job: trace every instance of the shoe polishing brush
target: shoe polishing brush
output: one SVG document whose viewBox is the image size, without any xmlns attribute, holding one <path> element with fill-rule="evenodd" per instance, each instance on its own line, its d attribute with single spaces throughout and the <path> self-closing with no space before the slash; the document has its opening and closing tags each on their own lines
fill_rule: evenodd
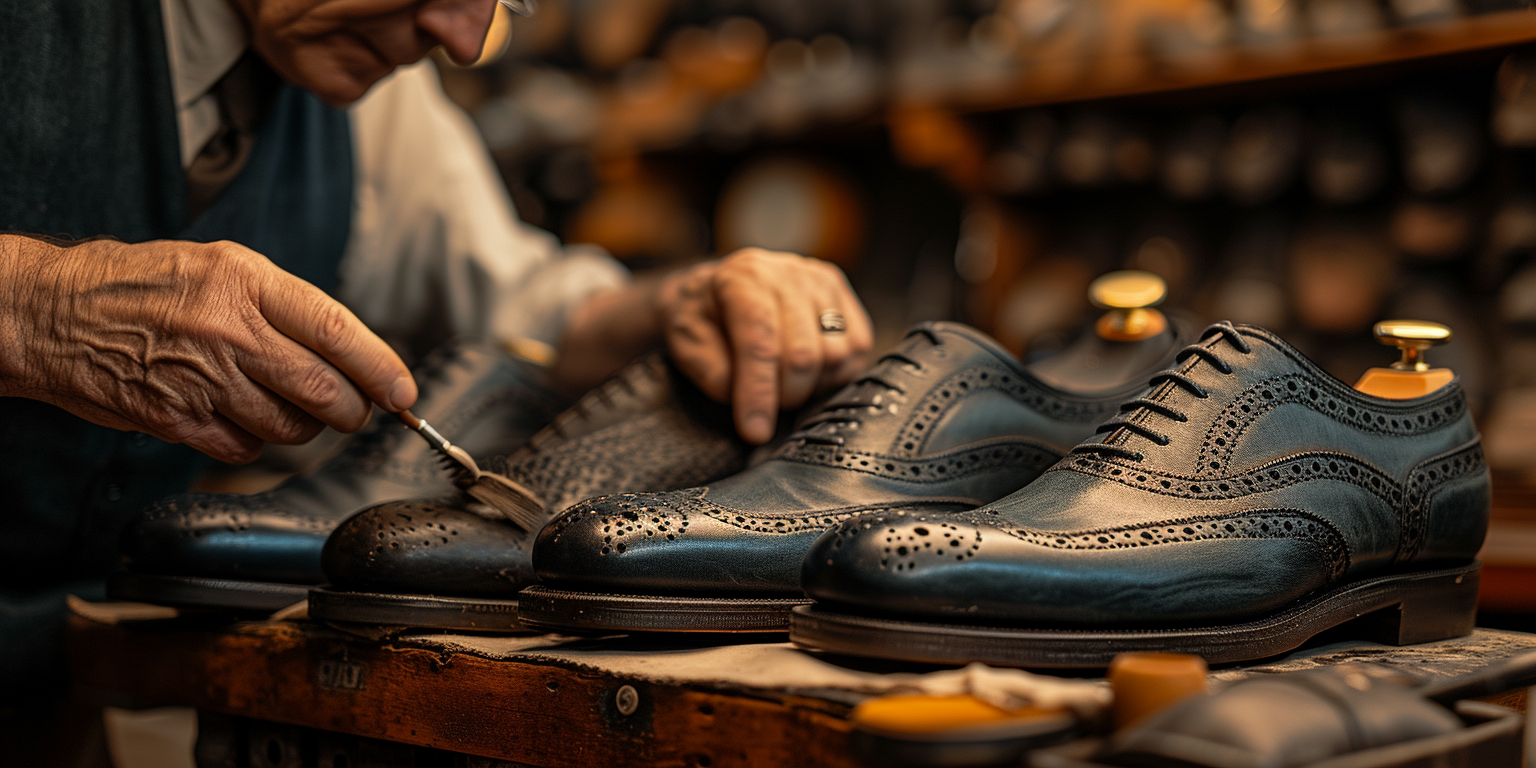
<svg viewBox="0 0 1536 768">
<path fill-rule="evenodd" d="M 454 483 L 475 499 L 499 512 L 517 527 L 529 532 L 537 532 L 544 522 L 544 509 L 541 500 L 529 489 L 500 474 L 482 470 L 467 452 L 451 443 L 424 420 L 417 417 L 408 410 L 402 410 L 397 415 L 404 424 L 419 434 L 444 457 L 453 470 Z"/>
</svg>

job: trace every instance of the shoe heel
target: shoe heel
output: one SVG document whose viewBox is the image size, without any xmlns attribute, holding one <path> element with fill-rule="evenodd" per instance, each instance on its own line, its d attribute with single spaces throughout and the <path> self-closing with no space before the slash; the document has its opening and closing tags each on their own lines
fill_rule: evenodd
<svg viewBox="0 0 1536 768">
<path fill-rule="evenodd" d="M 1399 585 L 1400 602 L 1362 617 L 1360 621 L 1365 625 L 1363 636 L 1375 642 L 1397 646 L 1417 644 L 1463 636 L 1471 633 L 1475 625 L 1480 563 L 1474 563 L 1468 567 L 1439 572 L 1407 581 Z"/>
</svg>

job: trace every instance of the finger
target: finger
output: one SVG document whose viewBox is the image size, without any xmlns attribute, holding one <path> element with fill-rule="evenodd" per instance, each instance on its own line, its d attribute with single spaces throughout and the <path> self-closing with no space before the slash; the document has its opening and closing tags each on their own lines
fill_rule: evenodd
<svg viewBox="0 0 1536 768">
<path fill-rule="evenodd" d="M 844 355 L 836 365 L 828 364 L 823 370 L 830 373 L 829 384 L 839 385 L 851 380 L 868 366 L 868 354 L 873 346 L 873 324 L 865 308 L 841 271 L 837 270 L 838 279 L 835 285 L 836 300 L 840 302 L 846 326 L 845 333 L 837 335 L 839 342 L 845 349 Z"/>
<path fill-rule="evenodd" d="M 779 403 L 779 365 L 782 343 L 778 301 L 770 293 L 756 289 L 757 282 L 727 275 L 716 283 L 716 297 L 731 350 L 732 407 L 738 431 L 746 441 L 756 444 L 766 443 L 772 437 Z"/>
<path fill-rule="evenodd" d="M 864 308 L 841 270 L 829 262 L 814 262 L 823 271 L 818 286 L 822 310 L 838 313 L 844 319 L 844 331 L 821 334 L 823 360 L 817 389 L 826 389 L 843 384 L 851 380 L 866 367 L 866 355 L 872 343 L 872 325 Z"/>
<path fill-rule="evenodd" d="M 181 442 L 220 461 L 233 464 L 244 464 L 253 461 L 259 456 L 263 443 L 259 438 L 219 414 L 213 414 L 206 422 L 189 430 L 180 441 L 161 435 L 155 435 L 171 442 Z"/>
<path fill-rule="evenodd" d="M 722 403 L 729 402 L 731 393 L 731 348 L 717 322 L 701 313 L 691 313 L 670 323 L 666 334 L 668 350 L 678 368 L 710 398 Z"/>
<path fill-rule="evenodd" d="M 407 368 L 395 352 L 341 304 L 306 282 L 275 268 L 259 286 L 258 306 L 264 317 L 279 331 L 331 363 L 370 399 L 394 413 L 414 405 L 417 394 L 416 385 Z"/>
<path fill-rule="evenodd" d="M 779 370 L 780 408 L 795 408 L 803 404 L 814 392 L 822 371 L 824 336 L 820 326 L 820 314 L 825 311 L 838 311 L 837 306 L 818 302 L 814 292 L 797 290 L 798 286 L 782 287 L 778 290 L 783 341 Z"/>
<path fill-rule="evenodd" d="M 850 360 L 855 354 L 852 349 L 846 327 L 843 332 L 828 332 L 821 330 L 818 313 L 818 329 L 820 336 L 822 355 L 822 363 L 816 389 L 824 389 L 846 382 L 845 371 Z M 850 312 L 845 303 L 845 298 L 834 284 L 824 284 L 820 293 L 822 297 L 818 305 L 823 308 L 822 312 L 833 312 L 843 317 L 846 325 Z"/>
<path fill-rule="evenodd" d="M 274 330 L 263 333 L 258 329 L 253 349 L 237 349 L 236 363 L 241 373 L 267 390 L 323 423 L 343 432 L 352 432 L 366 424 L 371 414 L 372 404 L 350 379 L 317 354 Z"/>
<path fill-rule="evenodd" d="M 213 403 L 218 412 L 236 425 L 265 442 L 289 445 L 303 444 L 316 436 L 324 427 L 321 421 L 270 390 L 251 381 L 236 378 L 218 391 Z"/>
</svg>

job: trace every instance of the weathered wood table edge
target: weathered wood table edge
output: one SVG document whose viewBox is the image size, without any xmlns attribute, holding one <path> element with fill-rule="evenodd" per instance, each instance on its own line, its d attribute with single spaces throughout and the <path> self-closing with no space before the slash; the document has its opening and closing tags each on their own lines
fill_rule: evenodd
<svg viewBox="0 0 1536 768">
<path fill-rule="evenodd" d="M 188 705 L 200 710 L 551 768 L 594 765 L 763 766 L 857 766 L 847 717 L 854 703 L 870 693 L 852 686 L 770 685 L 771 674 L 676 679 L 642 672 L 646 661 L 733 658 L 734 648 L 638 646 L 622 641 L 563 643 L 538 637 L 511 640 L 484 636 L 407 635 L 380 639 L 347 633 L 312 622 L 276 621 L 213 624 L 182 619 L 111 624 L 73 617 L 68 640 L 75 686 L 104 702 L 133 707 Z M 1277 671 L 1357 661 L 1381 662 L 1410 674 L 1450 675 L 1536 648 L 1536 635 L 1480 630 L 1470 638 L 1407 648 L 1346 644 L 1316 648 L 1256 666 L 1214 671 L 1212 680 L 1229 681 L 1257 671 Z M 737 656 L 771 648 L 792 662 L 800 652 L 744 644 Z M 1523 711 L 1523 690 L 1492 700 Z M 917 677 L 849 671 L 849 677 Z"/>
<path fill-rule="evenodd" d="M 108 625 L 74 617 L 68 641 L 75 686 L 110 702 L 131 706 L 191 705 L 204 710 L 553 768 L 598 765 L 764 765 L 854 766 L 848 743 L 847 703 L 779 691 L 660 683 L 615 675 L 564 660 L 494 659 L 354 636 L 309 623 L 269 622 L 189 628 L 181 621 Z M 176 658 L 175 670 L 145 660 Z"/>
</svg>

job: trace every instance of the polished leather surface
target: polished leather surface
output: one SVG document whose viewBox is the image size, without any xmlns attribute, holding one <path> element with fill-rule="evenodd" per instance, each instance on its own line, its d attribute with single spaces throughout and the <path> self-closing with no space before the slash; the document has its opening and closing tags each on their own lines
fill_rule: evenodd
<svg viewBox="0 0 1536 768">
<path fill-rule="evenodd" d="M 1482 544 L 1489 515 L 1489 481 L 1478 438 L 1459 381 L 1415 400 L 1387 400 L 1363 394 L 1326 374 L 1278 337 L 1259 328 L 1219 324 L 1180 354 L 1180 364 L 1158 376 L 1152 394 L 1131 404 L 1033 484 L 981 509 L 949 516 L 904 506 L 846 521 L 819 539 L 805 560 L 804 583 L 808 596 L 860 612 L 967 623 L 1100 626 L 1202 626 L 1271 614 L 1336 585 L 1367 576 L 1470 560 Z"/>
<path fill-rule="evenodd" d="M 1311 765 L 1335 756 L 1458 732 L 1465 726 L 1452 712 L 1396 682 L 1380 676 L 1385 671 L 1357 664 L 1261 676 L 1237 682 L 1216 694 L 1187 699 L 1119 733 L 1106 744 L 1094 762 L 1128 766 L 1165 765 L 1226 767 L 1231 766 L 1262 766 L 1277 768 Z"/>
<path fill-rule="evenodd" d="M 344 521 L 328 539 L 321 560 L 332 587 L 370 592 L 447 595 L 463 597 L 507 597 L 535 581 L 529 553 L 530 535 L 509 524 L 486 509 L 454 496 L 433 500 L 392 501 L 372 507 Z"/>
<path fill-rule="evenodd" d="M 1172 336 L 1156 341 L 1164 353 L 1141 373 L 1087 396 L 1045 384 L 987 336 L 962 324 L 940 322 L 917 325 L 894 351 L 812 413 L 769 459 L 737 475 L 705 486 L 657 494 L 625 493 L 582 502 L 543 528 L 533 553 L 539 578 L 548 586 L 599 592 L 684 594 L 799 595 L 800 562 L 811 543 L 826 528 L 855 515 L 895 504 L 935 512 L 965 510 L 998 498 L 1030 482 L 1121 403 L 1145 387 L 1146 377 L 1166 363 L 1174 350 Z"/>
<path fill-rule="evenodd" d="M 193 493 L 169 497 L 146 510 L 128 527 L 123 540 L 124 560 L 130 570 L 149 573 L 308 584 L 323 582 L 319 556 L 326 538 L 338 524 L 359 509 L 388 500 L 427 497 L 454 491 L 437 453 L 390 414 L 379 412 L 365 428 L 350 438 L 343 451 L 312 474 L 287 481 L 272 491 L 250 495 Z M 414 371 L 421 395 L 413 411 L 474 455 L 484 456 L 513 451 L 558 413 L 567 402 L 544 387 L 544 369 L 509 356 L 488 342 L 456 341 L 434 352 Z"/>
<path fill-rule="evenodd" d="M 752 449 L 736 435 L 729 406 L 711 400 L 658 351 L 630 365 L 561 414 L 516 453 L 487 462 L 486 467 L 521 482 L 539 494 L 547 512 L 556 513 L 584 499 L 621 490 L 668 489 L 710 480 L 736 472 L 745 465 Z"/>
<path fill-rule="evenodd" d="M 559 510 L 579 499 L 622 490 L 662 490 L 708 482 L 741 470 L 751 449 L 736 436 L 729 407 L 710 400 L 658 353 L 634 363 L 584 397 L 512 455 L 486 462 L 487 468 L 512 476 L 538 493 L 549 510 Z M 341 588 L 381 592 L 505 597 L 533 581 L 528 551 L 532 539 L 486 508 L 458 495 L 433 500 L 392 502 L 364 510 L 341 525 L 326 544 L 322 564 L 331 584 Z"/>
</svg>

